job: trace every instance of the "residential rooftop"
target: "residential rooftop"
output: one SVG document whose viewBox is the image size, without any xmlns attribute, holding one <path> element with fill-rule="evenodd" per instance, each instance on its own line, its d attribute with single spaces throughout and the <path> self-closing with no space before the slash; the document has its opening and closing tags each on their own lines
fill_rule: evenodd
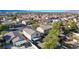
<svg viewBox="0 0 79 59">
<path fill-rule="evenodd" d="M 32 29 L 28 28 L 24 28 L 23 30 L 29 34 L 31 35 L 36 32 Z"/>
<path fill-rule="evenodd" d="M 40 26 L 43 30 L 47 30 L 53 27 L 50 25 L 40 25 Z"/>
</svg>

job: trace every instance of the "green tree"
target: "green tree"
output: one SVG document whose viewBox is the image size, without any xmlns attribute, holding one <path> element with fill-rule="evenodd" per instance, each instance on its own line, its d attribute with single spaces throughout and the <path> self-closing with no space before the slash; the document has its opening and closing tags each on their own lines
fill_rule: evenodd
<svg viewBox="0 0 79 59">
<path fill-rule="evenodd" d="M 13 15 L 12 18 L 13 21 L 16 21 L 17 17 L 16 15 Z"/>
<path fill-rule="evenodd" d="M 36 22 L 35 24 L 32 24 L 32 27 L 35 29 L 39 26 Z"/>
<path fill-rule="evenodd" d="M 34 18 L 30 17 L 29 20 L 34 20 Z"/>
<path fill-rule="evenodd" d="M 58 37 L 57 36 L 59 32 L 60 31 L 53 29 L 55 30 L 50 30 L 49 34 L 43 39 L 44 41 L 43 46 L 44 44 L 44 48 L 50 48 L 48 49 L 55 48 L 57 47 L 58 40 L 57 42 Z"/>
<path fill-rule="evenodd" d="M 8 27 L 7 25 L 0 24 L 0 30 L 4 30 L 9 28 Z"/>
<path fill-rule="evenodd" d="M 50 30 L 49 30 L 48 34 L 43 40 L 43 48 L 48 49 L 56 48 L 58 44 L 58 38 L 59 40 L 58 36 L 60 32 L 60 30 L 61 22 L 56 22 L 53 24 L 53 28 Z"/>
<path fill-rule="evenodd" d="M 39 26 L 38 21 L 32 18 L 30 18 L 30 22 L 32 25 L 33 29 L 35 29 Z"/>
<path fill-rule="evenodd" d="M 68 22 L 68 26 L 70 26 L 70 30 L 76 29 L 77 28 L 76 24 L 73 20 L 69 20 Z"/>
<path fill-rule="evenodd" d="M 64 28 L 65 26 L 65 31 L 63 31 L 67 34 L 68 34 L 73 31 L 77 30 L 77 26 L 75 22 L 73 22 L 75 21 L 71 19 L 66 22 L 62 22 L 65 24 Z"/>
</svg>

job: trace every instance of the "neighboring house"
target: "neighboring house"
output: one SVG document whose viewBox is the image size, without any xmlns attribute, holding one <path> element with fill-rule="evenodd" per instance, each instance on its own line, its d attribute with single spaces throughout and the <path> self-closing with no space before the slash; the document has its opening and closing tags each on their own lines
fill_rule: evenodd
<svg viewBox="0 0 79 59">
<path fill-rule="evenodd" d="M 61 21 L 64 21 L 64 18 L 61 18 Z"/>
<path fill-rule="evenodd" d="M 5 36 L 11 36 L 10 40 L 11 39 L 12 39 L 16 37 L 13 32 L 9 32 L 4 35 Z"/>
<path fill-rule="evenodd" d="M 73 33 L 72 39 L 68 41 L 64 42 L 67 44 L 78 44 L 79 46 L 79 33 Z"/>
<path fill-rule="evenodd" d="M 12 40 L 16 37 L 15 36 L 13 32 L 9 32 L 5 34 L 3 38 L 4 40 L 4 45 L 5 43 L 4 48 L 11 48 L 12 42 L 11 44 Z"/>
<path fill-rule="evenodd" d="M 4 18 L 2 19 L 0 19 L 1 24 L 2 23 L 7 19 Z"/>
<path fill-rule="evenodd" d="M 40 35 L 40 33 L 31 29 L 27 28 L 24 28 L 23 30 L 23 34 L 27 39 L 32 40 L 38 40 L 39 39 Z M 36 39 L 37 37 L 38 39 Z"/>
<path fill-rule="evenodd" d="M 54 17 L 48 19 L 48 23 L 51 23 L 56 22 L 61 20 L 58 18 L 52 18 Z"/>
<path fill-rule="evenodd" d="M 79 23 L 77 23 L 77 27 L 79 28 Z"/>
<path fill-rule="evenodd" d="M 19 41 L 19 37 L 15 37 L 12 41 L 12 42 L 14 46 L 16 42 Z"/>
<path fill-rule="evenodd" d="M 10 28 L 14 27 L 15 23 L 11 21 L 7 20 L 1 23 L 4 24 L 8 26 Z"/>
<path fill-rule="evenodd" d="M 25 40 L 18 31 L 13 33 L 17 36 L 12 40 L 13 45 L 16 46 L 21 46 L 27 42 L 29 42 Z"/>
<path fill-rule="evenodd" d="M 23 44 L 27 43 L 27 41 L 23 39 L 21 39 L 21 38 L 17 36 L 18 37 L 15 37 L 12 41 L 13 45 L 16 46 L 21 46 Z"/>
<path fill-rule="evenodd" d="M 73 38 L 77 39 L 79 42 L 79 33 L 73 33 Z"/>
<path fill-rule="evenodd" d="M 29 21 L 31 20 L 22 20 L 22 24 L 25 25 L 29 24 Z"/>
<path fill-rule="evenodd" d="M 6 44 L 2 47 L 5 49 L 11 49 L 12 47 L 12 45 L 10 44 Z"/>
<path fill-rule="evenodd" d="M 8 20 L 6 20 L 1 23 L 3 24 L 10 25 L 12 22 Z"/>
<path fill-rule="evenodd" d="M 19 47 L 13 46 L 12 49 L 38 49 L 35 45 L 29 42 L 25 44 L 24 45 Z"/>
<path fill-rule="evenodd" d="M 10 43 L 11 39 L 11 36 L 9 35 L 7 35 L 3 37 L 4 41 L 4 43 Z"/>
<path fill-rule="evenodd" d="M 77 19 L 75 18 L 73 19 L 75 23 L 77 23 Z"/>
<path fill-rule="evenodd" d="M 48 31 L 49 30 L 53 27 L 49 25 L 40 25 L 40 27 L 36 27 L 38 28 L 36 30 L 41 33 L 46 34 Z"/>
<path fill-rule="evenodd" d="M 60 19 L 62 21 L 67 21 L 69 19 L 65 17 Z"/>
<path fill-rule="evenodd" d="M 20 21 L 18 17 L 16 20 L 18 23 Z"/>
<path fill-rule="evenodd" d="M 7 18 L 3 17 L 3 21 L 7 20 L 5 19 Z"/>
</svg>

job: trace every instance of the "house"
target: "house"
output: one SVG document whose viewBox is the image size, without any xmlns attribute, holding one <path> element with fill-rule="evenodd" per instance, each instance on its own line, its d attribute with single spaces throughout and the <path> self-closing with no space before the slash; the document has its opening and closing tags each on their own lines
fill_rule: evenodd
<svg viewBox="0 0 79 59">
<path fill-rule="evenodd" d="M 79 28 L 79 23 L 77 23 L 77 27 Z"/>
<path fill-rule="evenodd" d="M 23 44 L 27 43 L 27 41 L 17 36 L 18 37 L 15 37 L 12 41 L 13 45 L 16 46 L 21 46 Z"/>
<path fill-rule="evenodd" d="M 2 24 L 4 24 L 8 25 L 12 23 L 11 21 L 7 20 L 3 21 Z"/>
<path fill-rule="evenodd" d="M 10 28 L 14 27 L 15 23 L 11 21 L 7 20 L 1 23 L 4 24 L 8 26 Z"/>
<path fill-rule="evenodd" d="M 38 40 L 40 36 L 40 33 L 36 31 L 35 31 L 32 29 L 28 28 L 24 28 L 23 30 L 23 34 L 27 39 L 32 40 Z"/>
<path fill-rule="evenodd" d="M 10 43 L 11 39 L 11 36 L 9 35 L 7 35 L 3 37 L 4 41 L 4 42 L 9 43 Z"/>
<path fill-rule="evenodd" d="M 12 32 L 14 33 L 16 37 L 12 40 L 13 45 L 16 46 L 20 46 L 26 43 L 27 42 L 29 42 L 25 40 L 18 31 L 16 32 Z"/>
<path fill-rule="evenodd" d="M 25 25 L 29 24 L 29 21 L 31 20 L 22 20 L 22 24 Z"/>
<path fill-rule="evenodd" d="M 11 40 L 16 37 L 13 32 L 7 32 L 7 34 L 6 32 L 4 36 L 7 41 L 10 37 L 10 41 Z M 8 38 L 8 39 L 7 40 L 7 38 Z"/>
<path fill-rule="evenodd" d="M 6 19 L 3 17 L 4 18 L 0 19 L 0 22 L 3 23 Z"/>
<path fill-rule="evenodd" d="M 5 49 L 11 49 L 12 47 L 12 45 L 10 44 L 6 44 L 2 47 Z"/>
<path fill-rule="evenodd" d="M 65 17 L 60 20 L 64 21 L 67 21 L 69 19 Z"/>
<path fill-rule="evenodd" d="M 21 20 L 18 18 L 15 20 L 18 22 Z"/>
<path fill-rule="evenodd" d="M 12 40 L 13 45 L 15 45 L 16 42 L 19 41 L 19 37 L 18 36 L 16 37 Z"/>
<path fill-rule="evenodd" d="M 61 21 L 64 21 L 63 17 L 62 19 L 61 17 Z"/>
<path fill-rule="evenodd" d="M 48 19 L 48 23 L 50 23 L 60 21 L 60 19 L 59 18 L 55 18 L 53 17 Z"/>
<path fill-rule="evenodd" d="M 75 23 L 77 23 L 77 19 L 75 18 L 73 19 Z"/>
<path fill-rule="evenodd" d="M 3 43 L 5 44 L 4 47 L 5 48 L 11 48 L 12 42 L 12 41 L 15 37 L 14 33 L 13 32 L 9 32 L 5 34 L 3 38 L 4 39 Z"/>
<path fill-rule="evenodd" d="M 48 30 L 52 28 L 52 26 L 48 25 L 40 25 L 40 27 L 36 27 L 38 28 L 36 30 L 41 33 L 45 34 L 49 31 Z"/>
<path fill-rule="evenodd" d="M 35 45 L 29 42 L 25 43 L 24 45 L 19 47 L 13 46 L 12 49 L 38 49 Z"/>
<path fill-rule="evenodd" d="M 79 33 L 73 33 L 72 38 L 71 40 L 71 37 L 69 41 L 65 41 L 66 44 L 71 44 L 75 45 L 76 43 L 76 46 L 79 45 Z"/>
</svg>

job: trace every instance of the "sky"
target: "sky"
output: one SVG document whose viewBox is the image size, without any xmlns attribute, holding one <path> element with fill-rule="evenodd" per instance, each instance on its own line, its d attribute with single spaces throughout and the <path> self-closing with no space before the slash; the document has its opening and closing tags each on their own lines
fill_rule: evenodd
<svg viewBox="0 0 79 59">
<path fill-rule="evenodd" d="M 0 12 L 65 12 L 65 10 L 0 10 Z"/>
</svg>

